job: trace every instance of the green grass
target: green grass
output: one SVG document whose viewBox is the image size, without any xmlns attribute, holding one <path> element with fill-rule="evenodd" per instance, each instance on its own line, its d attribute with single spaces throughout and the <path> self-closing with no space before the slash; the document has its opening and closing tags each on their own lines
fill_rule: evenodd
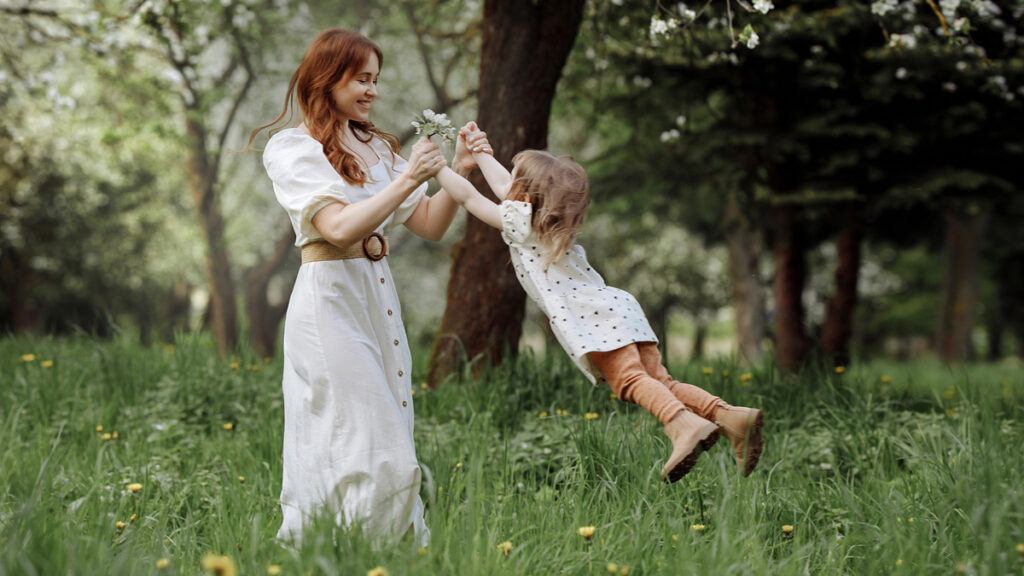
<svg viewBox="0 0 1024 576">
<path fill-rule="evenodd" d="M 749 479 L 739 478 L 725 441 L 704 457 L 686 479 L 669 487 L 658 480 L 659 465 L 670 450 L 657 422 L 639 408 L 609 399 L 609 389 L 591 387 L 566 359 L 523 358 L 474 379 L 415 394 L 417 451 L 428 474 L 423 489 L 433 541 L 426 551 L 404 542 L 381 550 L 327 522 L 316 523 L 299 550 L 284 549 L 273 540 L 280 521 L 281 433 L 280 361 L 249 358 L 221 361 L 202 338 L 182 338 L 173 349 L 146 349 L 129 340 L 100 341 L 84 338 L 59 340 L 6 338 L 0 347 L 0 574 L 198 574 L 204 553 L 230 555 L 241 574 L 262 575 L 275 564 L 286 574 L 363 575 L 379 564 L 393 575 L 607 574 L 610 562 L 632 575 L 657 574 L 1024 574 L 1024 480 L 1024 380 L 1018 365 L 978 365 L 959 369 L 928 362 L 854 365 L 841 374 L 809 371 L 787 380 L 763 365 L 742 382 L 744 369 L 727 360 L 673 367 L 677 378 L 700 385 L 734 403 L 766 409 L 766 448 L 760 466 Z M 597 528 L 589 542 L 576 532 L 583 525 Z M 496 546 L 507 540 L 514 546 L 506 556 Z M 159 558 L 170 560 L 165 571 L 155 568 Z M 125 488 L 134 481 L 143 485 L 137 493 Z"/>
</svg>

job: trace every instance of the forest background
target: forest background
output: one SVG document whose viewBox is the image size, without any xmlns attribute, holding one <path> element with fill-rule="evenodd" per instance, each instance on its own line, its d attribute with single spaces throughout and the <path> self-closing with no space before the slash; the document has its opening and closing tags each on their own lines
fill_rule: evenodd
<svg viewBox="0 0 1024 576">
<path fill-rule="evenodd" d="M 224 356 L 250 345 L 260 356 L 273 356 L 299 256 L 287 218 L 277 205 L 257 151 L 241 152 L 251 130 L 278 115 L 290 75 L 314 34 L 330 25 L 359 29 L 382 46 L 386 54 L 373 121 L 408 145 L 413 139 L 410 121 L 428 107 L 459 122 L 478 119 L 506 163 L 523 146 L 573 155 L 590 173 L 594 205 L 580 240 L 607 281 L 637 294 L 672 361 L 716 352 L 755 362 L 767 351 L 783 369 L 794 370 L 812 358 L 843 364 L 852 357 L 937 355 L 945 361 L 1024 356 L 1024 197 L 1021 193 L 1022 47 L 1020 2 L 790 2 L 769 11 L 770 2 L 692 6 L 654 2 L 571 2 L 529 8 L 514 2 L 407 0 L 396 2 L 85 0 L 0 5 L 0 110 L 0 330 L 13 334 L 128 333 L 147 343 L 173 342 L 176 332 L 209 331 Z M 545 322 L 514 283 L 498 236 L 462 215 L 440 244 L 402 234 L 391 258 L 410 336 L 435 385 L 466 357 L 501 358 L 505 350 L 551 343 Z"/>
</svg>

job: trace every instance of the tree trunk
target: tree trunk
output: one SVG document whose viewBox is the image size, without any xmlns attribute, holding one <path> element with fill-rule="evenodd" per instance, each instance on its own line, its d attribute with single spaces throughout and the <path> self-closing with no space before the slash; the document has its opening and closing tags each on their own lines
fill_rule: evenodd
<svg viewBox="0 0 1024 576">
<path fill-rule="evenodd" d="M 212 326 L 220 355 L 225 356 L 236 348 L 238 341 L 238 333 L 235 289 L 231 273 L 224 234 L 224 224 L 215 190 L 216 177 L 207 149 L 205 127 L 193 117 L 199 114 L 198 110 L 188 109 L 186 113 L 186 131 L 189 154 L 188 162 L 190 190 L 196 207 L 199 226 L 206 244 L 206 270 L 210 293 L 210 306 Z"/>
<path fill-rule="evenodd" d="M 964 212 L 952 207 L 946 212 L 947 233 L 944 262 L 943 291 L 938 338 L 938 353 L 944 362 L 963 362 L 971 350 L 970 342 L 977 302 L 977 290 L 980 262 L 981 239 L 987 218 L 978 210 Z"/>
<path fill-rule="evenodd" d="M 667 328 L 668 322 L 668 313 L 673 305 L 667 302 L 656 308 L 647 316 L 652 329 L 659 342 L 659 348 L 664 362 L 667 366 L 669 353 L 668 342 L 668 332 Z"/>
<path fill-rule="evenodd" d="M 255 351 L 262 357 L 272 357 L 275 352 L 278 329 L 287 309 L 287 301 L 272 306 L 269 301 L 268 287 L 273 276 L 290 255 L 296 253 L 294 247 L 295 235 L 289 224 L 286 231 L 279 239 L 272 254 L 261 264 L 249 271 L 246 284 L 246 304 L 249 317 L 250 341 Z"/>
<path fill-rule="evenodd" d="M 835 272 L 835 292 L 828 304 L 822 338 L 823 352 L 827 358 L 831 358 L 838 364 L 848 364 L 850 359 L 850 341 L 853 330 L 853 318 L 857 300 L 857 288 L 861 258 L 861 246 L 862 230 L 859 209 L 853 205 L 844 206 L 845 224 L 839 239 Z"/>
<path fill-rule="evenodd" d="M 525 148 L 546 148 L 551 103 L 564 65 L 575 40 L 583 14 L 584 0 L 565 0 L 558 2 L 525 2 L 521 0 L 486 0 L 484 7 L 478 99 L 479 103 L 478 123 L 489 135 L 496 158 L 508 168 L 514 154 Z M 514 353 L 521 335 L 525 296 L 512 270 L 507 249 L 498 232 L 470 215 L 464 237 L 453 249 L 453 261 L 443 319 L 430 357 L 428 381 L 434 387 L 448 375 L 458 370 L 461 358 L 487 357 L 491 362 L 500 362 L 505 350 Z M 470 180 L 485 194 L 492 195 L 476 170 Z"/>
<path fill-rule="evenodd" d="M 695 325 L 695 333 L 691 351 L 691 360 L 696 359 L 704 358 L 704 350 L 707 332 L 708 329 L 706 320 L 699 316 L 694 317 Z"/>
<path fill-rule="evenodd" d="M 802 298 L 806 274 L 805 256 L 795 207 L 790 205 L 778 205 L 772 208 L 774 232 L 773 254 L 775 267 L 774 286 L 776 306 L 775 329 L 775 355 L 778 366 L 785 371 L 795 371 L 800 369 L 803 362 L 807 346 L 807 340 L 804 329 L 804 314 Z"/>
<path fill-rule="evenodd" d="M 761 248 L 761 237 L 740 210 L 737 192 L 729 192 L 723 215 L 723 224 L 729 259 L 729 269 L 734 293 L 733 302 L 735 314 L 737 334 L 737 350 L 740 357 L 748 363 L 756 363 L 762 358 L 761 341 L 764 335 L 764 293 L 758 273 L 758 261 Z"/>
</svg>

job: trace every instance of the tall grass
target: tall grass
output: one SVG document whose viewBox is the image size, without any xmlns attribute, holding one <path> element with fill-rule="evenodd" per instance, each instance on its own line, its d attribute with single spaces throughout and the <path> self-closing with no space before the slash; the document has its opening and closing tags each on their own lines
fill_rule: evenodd
<svg viewBox="0 0 1024 576">
<path fill-rule="evenodd" d="M 434 391 L 416 387 L 416 446 L 427 477 L 422 489 L 433 539 L 426 550 L 407 542 L 382 548 L 325 521 L 316 523 L 298 550 L 280 546 L 273 538 L 280 522 L 282 408 L 279 361 L 247 357 L 221 360 L 203 338 L 184 337 L 172 348 L 145 349 L 129 339 L 99 341 L 83 337 L 58 340 L 2 339 L 0 348 L 0 574 L 197 574 L 204 554 L 231 556 L 240 574 L 267 574 L 268 566 L 280 566 L 282 574 L 362 574 L 379 565 L 393 575 L 572 574 L 634 574 L 894 574 L 913 573 L 1022 574 L 1024 567 L 1024 387 L 1020 366 L 986 364 L 954 369 L 935 363 L 891 364 L 871 363 L 836 372 L 810 371 L 785 379 L 766 365 L 748 371 L 729 360 L 674 366 L 676 377 L 702 386 L 733 403 L 765 408 L 767 449 L 752 477 L 740 479 L 726 441 L 720 442 L 681 483 L 664 485 L 657 473 L 670 448 L 657 422 L 642 409 L 611 399 L 608 388 L 593 388 L 565 358 L 540 359 L 529 356 Z M 580 526 L 596 527 L 589 541 L 578 534 Z M 511 542 L 507 555 L 497 545 Z"/>
</svg>

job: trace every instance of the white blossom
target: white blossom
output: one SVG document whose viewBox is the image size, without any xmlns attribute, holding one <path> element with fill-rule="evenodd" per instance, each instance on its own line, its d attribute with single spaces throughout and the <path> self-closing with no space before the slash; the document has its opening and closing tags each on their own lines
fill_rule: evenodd
<svg viewBox="0 0 1024 576">
<path fill-rule="evenodd" d="M 676 7 L 676 10 L 682 20 L 687 22 L 695 20 L 696 16 L 696 12 L 688 7 L 685 3 L 679 2 Z"/>
<path fill-rule="evenodd" d="M 884 16 L 889 12 L 895 10 L 897 6 L 897 0 L 877 0 L 871 3 L 871 12 L 876 15 L 880 16 Z"/>
<path fill-rule="evenodd" d="M 951 82 L 945 82 L 942 86 L 944 90 L 951 93 L 955 92 L 957 90 L 957 86 L 955 83 Z"/>
<path fill-rule="evenodd" d="M 755 10 L 763 14 L 767 14 L 771 10 L 775 7 L 774 6 L 771 0 L 754 0 L 753 6 Z"/>
<path fill-rule="evenodd" d="M 687 120 L 687 119 L 685 115 L 680 115 L 676 118 L 675 122 L 677 126 L 682 127 L 686 124 Z"/>
<path fill-rule="evenodd" d="M 680 133 L 677 129 L 673 128 L 672 129 L 665 131 L 661 133 L 660 138 L 661 142 L 666 143 L 678 140 L 680 136 Z"/>
<path fill-rule="evenodd" d="M 678 27 L 678 21 L 672 18 L 665 20 L 661 19 L 659 15 L 655 14 L 652 18 L 650 24 L 650 36 L 655 39 L 659 36 L 666 36 Z"/>
<path fill-rule="evenodd" d="M 901 67 L 896 70 L 894 75 L 898 79 L 903 79 L 907 76 L 907 72 L 906 68 L 902 67 Z"/>
<path fill-rule="evenodd" d="M 914 35 L 908 34 L 890 34 L 889 47 L 896 48 L 904 47 L 911 49 L 915 48 L 917 44 L 917 39 Z"/>
</svg>

